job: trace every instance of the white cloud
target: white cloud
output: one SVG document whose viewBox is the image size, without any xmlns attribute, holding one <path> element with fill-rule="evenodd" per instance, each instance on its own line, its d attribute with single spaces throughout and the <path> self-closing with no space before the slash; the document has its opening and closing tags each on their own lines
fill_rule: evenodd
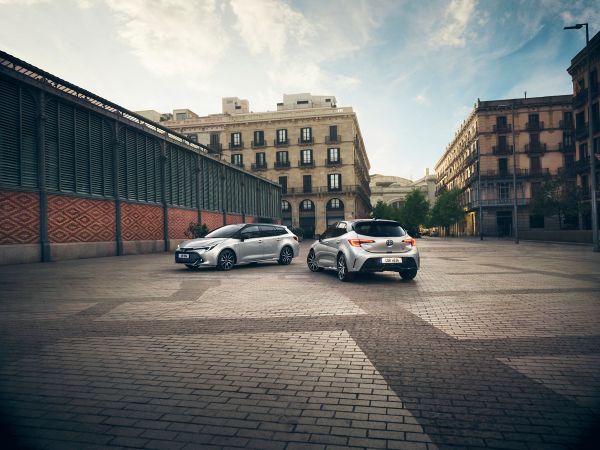
<svg viewBox="0 0 600 450">
<path fill-rule="evenodd" d="M 437 47 L 464 47 L 466 42 L 465 36 L 467 27 L 475 9 L 476 0 L 452 0 L 444 12 L 444 19 L 440 25 L 442 29 L 435 33 L 430 41 L 430 45 Z"/>
<path fill-rule="evenodd" d="M 229 37 L 223 25 L 223 13 L 214 0 L 150 0 L 105 0 L 121 25 L 120 36 L 147 69 L 158 75 L 180 75 L 184 74 L 188 77 L 205 76 L 212 71 L 222 57 L 229 44 Z"/>
</svg>

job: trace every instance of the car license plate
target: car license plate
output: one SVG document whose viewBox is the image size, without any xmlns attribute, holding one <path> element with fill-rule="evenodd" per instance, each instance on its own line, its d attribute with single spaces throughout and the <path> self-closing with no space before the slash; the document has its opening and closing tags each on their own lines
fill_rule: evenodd
<svg viewBox="0 0 600 450">
<path fill-rule="evenodd" d="M 402 263 L 402 258 L 392 257 L 386 257 L 382 258 L 382 263 L 387 264 L 397 264 Z"/>
<path fill-rule="evenodd" d="M 181 253 L 177 256 L 181 259 L 189 259 L 189 254 Z"/>
</svg>

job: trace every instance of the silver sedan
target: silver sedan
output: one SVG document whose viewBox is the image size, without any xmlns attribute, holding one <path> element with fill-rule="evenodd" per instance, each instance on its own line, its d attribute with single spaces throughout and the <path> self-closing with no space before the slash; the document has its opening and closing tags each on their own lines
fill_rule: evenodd
<svg viewBox="0 0 600 450">
<path fill-rule="evenodd" d="M 307 265 L 311 271 L 316 272 L 326 269 L 336 269 L 340 281 L 351 281 L 358 272 L 372 272 L 393 271 L 398 272 L 401 278 L 405 280 L 411 280 L 416 276 L 420 266 L 419 253 L 414 239 L 395 221 L 372 219 L 370 220 L 344 221 L 336 223 L 327 229 L 311 247 L 307 257 Z"/>
<path fill-rule="evenodd" d="M 276 261 L 284 265 L 290 264 L 293 258 L 299 256 L 299 246 L 298 239 L 286 226 L 267 224 L 236 224 L 223 226 L 211 232 L 204 237 L 185 241 L 178 245 L 175 254 L 175 262 L 186 265 L 190 269 L 205 267 L 216 267 L 222 270 L 230 270 L 237 264 L 250 263 L 262 261 Z"/>
</svg>

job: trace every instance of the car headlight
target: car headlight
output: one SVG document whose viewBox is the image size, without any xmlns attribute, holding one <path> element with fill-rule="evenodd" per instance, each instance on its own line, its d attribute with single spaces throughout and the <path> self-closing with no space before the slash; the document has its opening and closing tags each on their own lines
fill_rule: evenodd
<svg viewBox="0 0 600 450">
<path fill-rule="evenodd" d="M 176 248 L 176 251 L 179 251 L 180 249 L 180 245 L 178 244 Z"/>
<path fill-rule="evenodd" d="M 215 248 L 218 244 L 214 244 L 214 245 L 202 247 L 194 248 L 190 249 L 192 250 L 204 252 L 209 251 Z"/>
</svg>

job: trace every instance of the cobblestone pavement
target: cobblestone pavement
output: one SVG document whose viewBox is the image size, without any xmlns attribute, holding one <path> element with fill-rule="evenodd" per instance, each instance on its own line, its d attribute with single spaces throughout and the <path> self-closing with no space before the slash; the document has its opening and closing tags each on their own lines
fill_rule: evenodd
<svg viewBox="0 0 600 450">
<path fill-rule="evenodd" d="M 448 240 L 431 238 L 419 241 L 423 267 L 414 281 L 402 282 L 397 274 L 362 275 L 353 283 L 340 283 L 333 272 L 309 273 L 304 260 L 309 243 L 303 243 L 301 256 L 289 266 L 263 264 L 240 267 L 226 273 L 213 270 L 190 271 L 172 263 L 172 255 L 156 254 L 0 267 L 0 401 L 3 447 L 69 449 L 129 447 L 159 449 L 230 448 L 284 449 L 357 447 L 414 449 L 477 448 L 545 449 L 594 447 L 600 437 L 594 430 L 600 419 L 600 256 L 584 246 L 524 242 L 517 246 L 508 241 Z"/>
</svg>

